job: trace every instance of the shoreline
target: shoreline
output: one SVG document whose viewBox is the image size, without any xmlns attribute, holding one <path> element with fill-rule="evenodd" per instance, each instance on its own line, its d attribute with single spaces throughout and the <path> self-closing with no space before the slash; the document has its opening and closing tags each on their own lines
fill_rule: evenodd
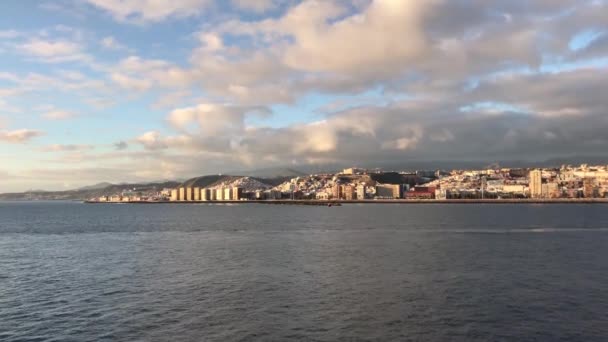
<svg viewBox="0 0 608 342">
<path fill-rule="evenodd" d="M 426 200 L 409 200 L 405 199 L 385 200 L 247 200 L 215 201 L 139 201 L 121 202 L 83 201 L 83 203 L 90 204 L 186 204 L 263 204 L 286 205 L 302 205 L 323 206 L 349 204 L 608 204 L 608 198 L 599 198 L 593 199 L 588 199 L 482 199 L 456 199 L 438 200 L 434 199 Z"/>
</svg>

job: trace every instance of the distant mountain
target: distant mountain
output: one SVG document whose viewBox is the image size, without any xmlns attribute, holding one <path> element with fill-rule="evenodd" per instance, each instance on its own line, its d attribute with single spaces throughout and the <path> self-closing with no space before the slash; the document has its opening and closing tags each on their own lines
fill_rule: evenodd
<svg viewBox="0 0 608 342">
<path fill-rule="evenodd" d="M 76 189 L 78 191 L 93 190 L 97 190 L 106 188 L 113 185 L 112 183 L 106 182 L 100 182 L 102 183 L 93 184 L 95 185 L 86 186 Z"/>
<path fill-rule="evenodd" d="M 287 167 L 276 167 L 272 168 L 267 168 L 261 169 L 240 171 L 236 172 L 232 172 L 232 174 L 239 174 L 257 178 L 267 178 L 290 177 L 295 177 L 307 175 L 308 173 L 302 171 Z"/>
<path fill-rule="evenodd" d="M 245 176 L 219 175 L 208 175 L 206 176 L 197 177 L 187 180 L 179 186 L 188 187 L 213 188 L 222 187 L 240 187 L 248 191 L 262 190 L 270 188 L 284 180 L 284 177 L 278 178 L 267 179 Z"/>
<path fill-rule="evenodd" d="M 103 188 L 97 188 L 93 186 L 82 189 L 63 191 L 29 191 L 21 193 L 10 193 L 0 194 L 0 200 L 10 200 L 14 201 L 27 200 L 84 200 L 96 197 L 113 195 L 122 193 L 124 191 L 137 191 L 141 192 L 150 191 L 159 191 L 166 188 L 172 188 L 177 187 L 180 183 L 172 181 L 158 183 L 141 183 L 119 184 L 111 184 Z"/>
<path fill-rule="evenodd" d="M 226 180 L 234 177 L 239 179 L 240 177 L 220 175 L 205 175 L 207 176 L 202 176 L 189 179 L 183 182 L 180 186 L 187 187 L 199 187 L 204 188 L 209 187 L 219 181 Z"/>
</svg>

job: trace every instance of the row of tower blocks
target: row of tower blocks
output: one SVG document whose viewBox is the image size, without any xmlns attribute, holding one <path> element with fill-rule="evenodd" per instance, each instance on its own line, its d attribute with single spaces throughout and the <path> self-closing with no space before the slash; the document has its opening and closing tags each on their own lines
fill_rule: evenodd
<svg viewBox="0 0 608 342">
<path fill-rule="evenodd" d="M 243 189 L 238 187 L 228 188 L 219 188 L 215 189 L 195 187 L 180 187 L 171 191 L 171 201 L 232 201 L 241 200 L 243 197 Z"/>
</svg>

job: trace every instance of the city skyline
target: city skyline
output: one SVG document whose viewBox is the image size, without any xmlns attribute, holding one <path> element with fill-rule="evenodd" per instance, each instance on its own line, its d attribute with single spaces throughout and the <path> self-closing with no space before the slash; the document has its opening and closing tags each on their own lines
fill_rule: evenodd
<svg viewBox="0 0 608 342">
<path fill-rule="evenodd" d="M 65 190 L 98 182 L 155 181 L 231 171 L 291 166 L 295 168 L 326 164 L 353 165 L 436 160 L 510 160 L 529 161 L 574 156 L 606 157 L 608 122 L 604 92 L 608 85 L 608 2 L 603 0 L 575 1 L 441 1 L 354 0 L 316 1 L 271 0 L 189 1 L 112 0 L 8 1 L 0 5 L 0 193 L 32 189 Z"/>
<path fill-rule="evenodd" d="M 604 202 L 608 196 L 608 166 L 583 164 L 578 166 L 563 165 L 558 168 L 503 168 L 496 166 L 492 168 L 476 170 L 420 170 L 413 172 L 383 171 L 352 167 L 337 172 L 306 175 L 279 180 L 275 179 L 259 179 L 235 176 L 203 176 L 165 187 L 152 184 L 117 188 L 113 186 L 99 189 L 88 199 L 88 203 L 126 202 L 149 203 L 178 202 L 201 202 L 280 201 L 279 203 L 294 201 L 312 203 L 324 203 L 328 201 L 354 201 L 369 203 L 393 203 L 399 199 L 401 204 L 421 201 L 453 201 L 457 203 L 476 203 L 487 200 L 504 203 L 525 202 L 529 200 L 547 203 Z M 27 196 L 44 196 L 47 194 L 30 194 Z"/>
</svg>

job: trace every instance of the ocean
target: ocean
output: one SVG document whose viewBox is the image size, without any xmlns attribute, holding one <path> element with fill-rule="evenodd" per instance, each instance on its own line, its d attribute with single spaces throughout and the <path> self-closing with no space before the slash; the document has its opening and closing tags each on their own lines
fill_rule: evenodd
<svg viewBox="0 0 608 342">
<path fill-rule="evenodd" d="M 608 341 L 608 205 L 600 204 L 358 204 L 330 207 L 245 204 L 234 205 L 178 204 L 139 205 L 119 204 L 90 205 L 72 202 L 0 202 L 0 341 Z"/>
</svg>

